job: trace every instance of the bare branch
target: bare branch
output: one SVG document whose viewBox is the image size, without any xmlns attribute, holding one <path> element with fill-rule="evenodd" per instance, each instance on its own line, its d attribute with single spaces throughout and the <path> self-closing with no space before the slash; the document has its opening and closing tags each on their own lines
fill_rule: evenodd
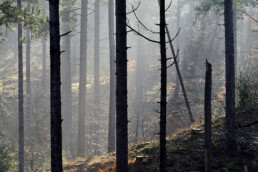
<svg viewBox="0 0 258 172">
<path fill-rule="evenodd" d="M 171 0 L 169 5 L 165 11 L 165 12 L 170 8 L 172 4 L 172 0 Z"/>
<path fill-rule="evenodd" d="M 72 32 L 72 30 L 69 31 L 59 36 L 61 37 L 65 36 Z"/>
<path fill-rule="evenodd" d="M 136 8 L 133 8 L 133 4 L 132 7 L 132 11 L 128 12 L 127 15 L 133 13 L 138 9 L 140 5 L 140 0 Z"/>
<path fill-rule="evenodd" d="M 253 17 L 250 15 L 244 10 L 243 12 L 250 18 L 254 21 L 258 23 L 258 20 Z"/>
</svg>

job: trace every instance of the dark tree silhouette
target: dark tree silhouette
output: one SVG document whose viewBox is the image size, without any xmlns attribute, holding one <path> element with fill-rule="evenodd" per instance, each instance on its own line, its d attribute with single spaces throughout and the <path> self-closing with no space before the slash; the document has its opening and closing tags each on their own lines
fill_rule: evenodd
<svg viewBox="0 0 258 172">
<path fill-rule="evenodd" d="M 77 156 L 80 157 L 84 157 L 85 151 L 85 127 L 86 107 L 85 109 L 86 103 L 86 88 L 87 74 L 86 76 L 87 70 L 86 71 L 87 61 L 87 24 L 88 16 L 87 18 L 88 6 L 88 0 L 81 0 L 81 21 L 80 50 L 80 71 L 79 92 L 79 96 L 78 117 L 78 130 L 77 151 Z"/>
<path fill-rule="evenodd" d="M 108 151 L 109 153 L 115 151 L 115 53 L 114 34 L 114 0 L 109 0 L 108 9 L 108 15 L 109 35 L 109 41 L 110 61 L 110 93 L 109 112 L 109 120 L 108 139 Z"/>
<path fill-rule="evenodd" d="M 167 94 L 167 66 L 166 49 L 165 26 L 166 28 L 165 13 L 165 0 L 160 0 L 160 43 L 161 63 L 161 85 L 160 104 L 160 170 L 161 172 L 165 172 L 166 170 L 166 114 Z"/>
<path fill-rule="evenodd" d="M 235 76 L 234 55 L 234 34 L 233 17 L 232 0 L 225 0 L 224 3 L 224 7 L 225 13 L 224 11 L 225 29 L 225 52 L 226 70 L 226 149 L 229 151 L 235 151 L 237 148 L 236 140 L 235 127 Z"/>
<path fill-rule="evenodd" d="M 116 85 L 116 117 L 116 168 L 117 172 L 128 172 L 128 119 L 127 112 L 128 114 L 127 99 L 127 42 L 126 19 L 126 0 L 116 0 L 116 72 L 117 78 Z"/>
<path fill-rule="evenodd" d="M 21 39 L 22 37 L 22 25 L 20 22 L 18 25 L 18 95 L 19 119 L 19 172 L 23 172 L 24 170 L 24 111 L 23 107 L 24 103 L 23 88 L 23 47 Z M 21 11 L 22 6 L 21 4 L 21 0 L 17 0 L 17 6 Z"/>
<path fill-rule="evenodd" d="M 61 172 L 63 171 L 62 166 L 62 130 L 61 123 L 62 125 L 61 112 L 61 86 L 60 67 L 61 63 L 60 62 L 60 39 L 59 16 L 59 0 L 49 0 L 50 23 L 50 61 L 51 73 L 50 77 L 51 88 L 50 92 L 51 92 L 51 144 L 51 171 L 54 172 Z"/>
</svg>

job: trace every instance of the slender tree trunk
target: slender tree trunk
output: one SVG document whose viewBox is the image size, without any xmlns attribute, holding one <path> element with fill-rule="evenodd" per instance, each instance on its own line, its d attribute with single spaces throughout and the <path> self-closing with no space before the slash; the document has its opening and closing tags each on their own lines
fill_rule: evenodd
<svg viewBox="0 0 258 172">
<path fill-rule="evenodd" d="M 29 146 L 31 146 L 31 113 L 31 88 L 30 71 L 30 61 L 31 46 L 30 48 L 31 42 L 31 33 L 30 29 L 27 29 L 27 35 L 26 52 L 26 102 L 27 100 L 26 104 L 27 126 L 27 130 L 29 141 Z M 27 7 L 28 11 L 30 11 L 31 5 L 29 0 L 27 2 Z"/>
<path fill-rule="evenodd" d="M 109 119 L 108 146 L 108 151 L 109 153 L 115 151 L 115 105 L 116 107 L 115 98 L 115 55 L 115 51 L 114 32 L 114 0 L 109 0 L 108 8 L 109 8 L 108 14 L 109 20 L 108 18 L 109 30 L 109 41 L 110 61 L 110 93 L 109 112 Z"/>
<path fill-rule="evenodd" d="M 161 86 L 160 105 L 160 171 L 163 172 L 167 171 L 166 168 L 166 113 L 167 95 L 167 67 L 166 48 L 166 41 L 165 30 L 166 26 L 165 15 L 165 0 L 160 0 L 160 43 L 161 63 Z"/>
<path fill-rule="evenodd" d="M 237 148 L 236 140 L 235 127 L 235 68 L 234 61 L 235 63 L 234 56 L 234 32 L 232 2 L 232 0 L 226 0 L 225 2 L 224 0 L 224 5 L 225 13 L 224 11 L 225 29 L 225 52 L 226 60 L 225 58 L 226 64 L 226 147 L 228 151 L 235 151 Z"/>
<path fill-rule="evenodd" d="M 87 74 L 86 76 L 87 70 L 87 24 L 88 16 L 87 18 L 88 6 L 88 0 L 81 0 L 81 23 L 80 44 L 80 73 L 79 90 L 79 94 L 78 121 L 78 130 L 77 151 L 77 156 L 80 157 L 84 157 L 85 155 L 85 127 L 86 107 L 85 109 L 86 103 L 86 88 Z"/>
<path fill-rule="evenodd" d="M 99 82 L 100 76 L 99 72 L 100 68 L 99 49 L 99 41 L 100 31 L 99 27 L 100 23 L 99 15 L 100 11 L 99 12 L 100 4 L 99 0 L 95 0 L 95 27 L 94 34 L 95 32 L 94 43 L 94 100 L 95 106 L 98 106 L 100 102 L 99 101 L 99 90 L 100 92 L 99 86 Z"/>
<path fill-rule="evenodd" d="M 61 112 L 61 86 L 60 65 L 61 65 L 60 60 L 60 39 L 59 16 L 59 0 L 49 0 L 50 23 L 50 55 L 51 77 L 51 171 L 54 172 L 61 172 L 63 171 L 62 164 L 62 130 L 61 123 L 62 125 Z"/>
<path fill-rule="evenodd" d="M 71 83 L 72 85 L 71 76 L 71 37 L 69 36 L 65 36 L 62 38 L 63 50 L 66 51 L 62 54 L 61 63 L 61 71 L 62 75 L 61 79 L 62 83 L 62 113 L 64 122 L 63 129 L 63 140 L 64 150 L 66 151 L 67 155 L 67 156 L 71 156 L 71 147 L 72 141 L 71 143 L 72 137 L 72 98 Z M 70 29 L 70 10 L 68 10 L 64 11 L 65 15 L 63 16 L 67 17 L 62 19 L 63 23 L 63 33 L 67 33 Z M 68 0 L 64 0 L 63 2 L 63 6 L 66 7 L 70 5 L 70 3 Z M 67 157 L 70 158 L 72 157 Z"/>
<path fill-rule="evenodd" d="M 206 62 L 206 69 L 205 88 L 205 100 L 204 104 L 205 116 L 205 172 L 211 172 L 211 98 L 212 80 L 212 68 L 211 64 L 207 61 Z"/>
<path fill-rule="evenodd" d="M 179 30 L 181 23 L 181 5 L 180 0 L 178 0 L 177 7 L 177 30 Z M 179 88 L 180 84 L 178 75 L 176 75 L 176 80 L 175 95 L 176 100 L 179 96 Z M 176 41 L 177 49 L 181 48 L 180 47 L 180 34 L 179 34 Z M 180 55 L 178 51 L 177 61 L 179 65 L 179 63 Z"/>
<path fill-rule="evenodd" d="M 42 39 L 42 78 L 43 88 L 45 88 L 46 84 L 46 72 L 47 74 L 46 68 L 47 52 L 46 43 L 47 39 L 48 38 L 44 37 Z M 46 18 L 46 4 L 44 1 L 43 10 L 43 17 Z"/>
<path fill-rule="evenodd" d="M 24 103 L 23 90 L 23 47 L 22 43 L 20 39 L 22 38 L 22 24 L 18 24 L 18 96 L 19 104 L 18 102 L 19 110 L 19 172 L 23 172 L 24 170 L 24 114 L 23 107 Z M 22 6 L 21 4 L 21 0 L 17 0 L 17 6 L 21 11 Z"/>
<path fill-rule="evenodd" d="M 127 113 L 128 115 L 127 96 L 127 42 L 126 19 L 126 0 L 116 0 L 116 72 L 117 76 L 116 87 L 116 130 L 116 168 L 117 172 L 128 172 L 128 118 Z"/>
<path fill-rule="evenodd" d="M 233 21 L 234 37 L 234 54 L 235 58 L 234 56 L 235 62 L 235 76 L 237 76 L 238 66 L 238 56 L 237 45 L 238 47 L 237 42 L 238 42 L 237 39 L 237 10 L 235 5 L 233 5 Z"/>
</svg>

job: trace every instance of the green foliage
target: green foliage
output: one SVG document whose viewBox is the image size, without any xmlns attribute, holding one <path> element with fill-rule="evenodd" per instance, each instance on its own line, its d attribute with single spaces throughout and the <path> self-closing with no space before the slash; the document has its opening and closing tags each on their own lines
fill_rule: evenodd
<svg viewBox="0 0 258 172">
<path fill-rule="evenodd" d="M 255 85 L 256 85 L 254 80 L 252 79 L 251 75 L 247 74 L 240 73 L 240 75 L 238 79 L 237 78 L 236 86 L 237 98 L 238 96 L 237 102 L 240 107 L 244 107 L 253 103 L 255 103 L 256 95 L 257 94 L 254 94 Z"/>
<path fill-rule="evenodd" d="M 4 141 L 3 142 L 3 137 L 4 136 L 0 135 L 0 170 L 2 171 L 6 171 L 6 172 L 10 170 L 15 171 L 15 165 L 13 164 L 16 164 L 13 158 L 14 155 L 10 153 Z"/>
<path fill-rule="evenodd" d="M 222 169 L 226 171 L 226 172 L 231 171 L 233 171 L 231 170 L 235 171 L 238 169 L 234 166 L 236 165 L 232 162 L 228 164 L 227 164 L 225 168 Z"/>
</svg>

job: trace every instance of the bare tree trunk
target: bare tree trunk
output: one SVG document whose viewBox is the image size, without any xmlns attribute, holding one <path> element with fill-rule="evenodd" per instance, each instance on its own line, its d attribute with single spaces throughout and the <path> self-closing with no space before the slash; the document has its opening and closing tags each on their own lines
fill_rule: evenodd
<svg viewBox="0 0 258 172">
<path fill-rule="evenodd" d="M 85 129 L 86 105 L 86 94 L 87 68 L 87 24 L 88 16 L 87 18 L 88 6 L 88 0 L 81 0 L 81 23 L 80 44 L 80 71 L 79 92 L 79 96 L 78 117 L 78 130 L 77 151 L 77 156 L 80 157 L 84 157 L 85 155 Z"/>
<path fill-rule="evenodd" d="M 50 55 L 51 77 L 51 131 L 51 171 L 54 172 L 61 172 L 63 171 L 62 164 L 62 130 L 61 123 L 62 125 L 61 112 L 61 86 L 60 65 L 61 65 L 60 60 L 60 39 L 59 16 L 59 0 L 49 0 L 50 23 Z"/>
<path fill-rule="evenodd" d="M 26 102 L 27 100 L 26 104 L 27 126 L 27 131 L 29 138 L 29 147 L 31 144 L 31 88 L 30 71 L 30 55 L 31 49 L 30 51 L 31 39 L 31 33 L 30 29 L 27 29 L 27 35 L 26 52 Z M 31 6 L 30 1 L 27 1 L 27 10 L 30 11 Z"/>
<path fill-rule="evenodd" d="M 45 88 L 46 84 L 46 72 L 47 74 L 46 67 L 47 51 L 46 44 L 47 38 L 45 37 L 43 38 L 42 39 L 42 78 L 43 88 Z M 46 4 L 44 1 L 43 12 L 43 17 L 46 18 Z"/>
<path fill-rule="evenodd" d="M 100 4 L 99 0 L 95 0 L 95 18 L 94 41 L 94 100 L 95 106 L 99 106 L 99 90 L 100 92 L 99 86 L 99 82 L 100 76 L 99 71 L 100 67 L 99 50 L 99 39 L 100 31 L 99 27 L 100 23 L 99 14 L 100 13 L 99 9 Z"/>
<path fill-rule="evenodd" d="M 115 74 L 115 51 L 114 32 L 114 0 L 109 0 L 108 8 L 109 8 L 108 16 L 109 18 L 108 22 L 109 26 L 109 41 L 110 61 L 110 92 L 109 117 L 109 121 L 108 140 L 108 151 L 109 153 L 115 151 L 115 105 L 116 107 L 115 98 Z"/>
<path fill-rule="evenodd" d="M 166 35 L 165 30 L 166 26 L 165 15 L 165 0 L 160 0 L 160 43 L 161 63 L 161 86 L 160 105 L 160 170 L 161 172 L 165 172 L 167 171 L 166 166 L 166 115 L 167 95 L 167 67 L 166 48 Z"/>
<path fill-rule="evenodd" d="M 19 110 L 19 172 L 23 172 L 24 170 L 24 114 L 23 107 L 24 103 L 23 90 L 23 46 L 21 41 L 22 35 L 22 24 L 18 24 L 18 98 L 19 104 L 18 102 Z M 17 0 L 17 6 L 21 11 L 22 6 L 21 4 L 21 0 Z"/>
<path fill-rule="evenodd" d="M 116 168 L 117 172 L 128 172 L 128 121 L 127 90 L 127 42 L 126 19 L 126 0 L 116 0 L 116 72 L 117 76 L 116 89 L 116 132 Z"/>
<path fill-rule="evenodd" d="M 207 61 L 206 62 L 206 69 L 205 88 L 205 100 L 204 104 L 205 116 L 205 172 L 211 172 L 211 98 L 212 80 L 212 68 L 211 64 Z"/>
<path fill-rule="evenodd" d="M 72 95 L 71 86 L 72 82 L 71 77 L 71 37 L 69 36 L 64 36 L 62 40 L 63 47 L 62 47 L 65 52 L 62 54 L 61 63 L 61 70 L 62 78 L 61 76 L 62 88 L 61 86 L 62 92 L 62 113 L 64 122 L 63 129 L 63 146 L 65 151 L 66 151 L 68 158 L 71 158 L 72 134 Z M 62 17 L 63 25 L 63 33 L 68 33 L 70 30 L 70 11 L 69 9 L 63 12 L 66 14 L 64 15 L 66 18 Z M 63 2 L 63 6 L 66 7 L 70 5 L 70 3 L 68 0 L 64 0 Z"/>
<path fill-rule="evenodd" d="M 226 64 L 226 147 L 228 151 L 235 151 L 237 148 L 236 140 L 235 127 L 236 127 L 235 120 L 235 68 L 234 61 L 235 63 L 234 56 L 234 32 L 233 17 L 232 0 L 226 0 L 228 1 L 224 1 L 224 7 L 225 13 L 224 11 L 225 29 L 225 48 L 226 54 L 225 52 L 226 60 L 225 58 Z"/>
</svg>

